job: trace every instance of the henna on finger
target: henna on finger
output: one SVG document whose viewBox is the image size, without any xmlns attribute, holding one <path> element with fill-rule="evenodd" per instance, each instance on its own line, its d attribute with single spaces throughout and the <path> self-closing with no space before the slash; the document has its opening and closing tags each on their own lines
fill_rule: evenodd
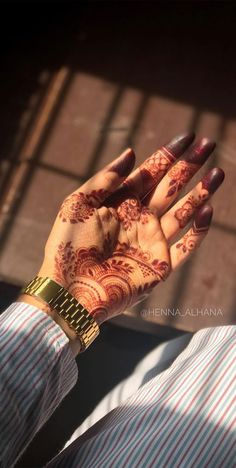
<svg viewBox="0 0 236 468">
<path fill-rule="evenodd" d="M 186 184 L 189 181 L 199 168 L 199 166 L 195 164 L 186 162 L 187 161 L 179 161 L 168 173 L 167 175 L 170 179 L 166 196 L 166 198 L 171 197 L 172 197 L 178 193 Z"/>
<path fill-rule="evenodd" d="M 100 189 L 98 190 L 93 190 L 88 193 L 79 192 L 75 192 L 66 198 L 62 204 L 58 215 L 62 222 L 69 222 L 73 224 L 80 222 L 84 222 L 90 218 L 94 214 L 95 210 L 94 205 L 99 205 L 105 197 L 106 198 L 109 194 L 108 190 Z"/>
<path fill-rule="evenodd" d="M 176 249 L 179 249 L 180 253 L 188 253 L 196 248 L 199 243 L 199 236 L 208 231 L 212 217 L 213 211 L 211 207 L 206 206 L 200 213 L 198 213 L 194 221 L 193 226 L 190 231 L 185 234 L 181 241 L 176 244 Z"/>
<path fill-rule="evenodd" d="M 180 191 L 191 179 L 195 173 L 199 170 L 201 166 L 206 160 L 208 158 L 215 147 L 215 143 L 211 142 L 205 138 L 190 147 L 186 152 L 185 159 L 177 162 L 167 173 L 155 190 L 149 196 L 147 200 L 148 207 L 149 206 L 156 209 L 159 215 L 160 215 L 171 205 L 178 195 Z"/>
<path fill-rule="evenodd" d="M 162 147 L 162 148 L 155 152 L 148 158 L 124 181 L 123 186 L 127 186 L 131 193 L 138 195 L 140 199 L 144 199 L 148 193 L 150 193 L 159 182 L 177 158 L 181 156 L 194 139 L 195 135 L 194 133 L 187 133 L 176 137 Z"/>
<path fill-rule="evenodd" d="M 196 250 L 200 245 L 202 241 L 206 236 L 210 226 L 213 212 L 212 206 L 205 205 L 199 209 L 195 216 L 195 218 L 192 226 L 189 230 L 181 239 L 171 246 L 170 252 L 171 254 L 171 259 L 172 269 L 176 268 L 188 258 L 192 252 Z"/>
<path fill-rule="evenodd" d="M 117 208 L 117 212 L 118 218 L 122 223 L 123 227 L 126 231 L 131 229 L 134 223 L 138 221 L 140 219 L 141 213 L 141 204 L 139 200 L 137 198 L 133 197 L 134 198 L 129 198 L 123 201 L 122 202 Z"/>
<path fill-rule="evenodd" d="M 180 161 L 166 174 L 170 178 L 169 187 L 166 197 L 171 197 L 179 192 L 186 184 L 192 177 L 211 154 L 215 147 L 215 143 L 204 138 L 199 142 L 194 144 L 188 151 L 185 157 L 185 160 Z"/>
<path fill-rule="evenodd" d="M 153 154 L 138 168 L 129 176 L 125 180 L 121 186 L 106 199 L 105 204 L 107 206 L 117 207 L 124 201 L 129 198 L 145 198 L 148 193 L 153 190 L 153 189 L 165 174 L 169 168 L 175 161 L 186 149 L 192 142 L 195 136 L 192 132 L 176 137 Z"/>
<path fill-rule="evenodd" d="M 139 222 L 144 225 L 148 223 L 150 214 L 153 214 L 149 208 L 145 206 L 142 206 L 141 202 L 137 198 L 133 197 L 129 197 L 129 198 L 123 201 L 117 208 L 117 214 L 118 218 L 122 223 L 124 230 L 129 230 L 133 227 L 134 223 Z"/>
<path fill-rule="evenodd" d="M 199 207 L 213 194 L 224 180 L 224 172 L 219 168 L 214 168 L 206 175 L 203 178 L 199 185 L 200 190 L 197 196 L 189 195 L 188 199 L 181 208 L 177 209 L 174 213 L 175 218 L 179 221 L 179 227 L 182 228 L 189 222 L 195 211 Z M 198 191 L 198 186 L 196 188 Z"/>
<path fill-rule="evenodd" d="M 133 150 L 129 148 L 121 154 L 122 155 L 109 165 L 99 174 L 93 177 L 92 179 L 82 186 L 82 190 L 76 191 L 67 197 L 62 204 L 58 215 L 62 222 L 66 222 L 68 221 L 73 224 L 80 222 L 84 222 L 90 218 L 94 213 L 94 209 L 99 207 L 103 202 L 110 195 L 110 191 L 102 187 L 104 184 L 112 189 L 114 175 L 116 180 L 116 184 L 120 183 L 122 178 L 127 176 L 133 168 L 135 161 L 135 156 Z M 102 186 L 100 188 L 91 190 L 88 191 L 87 187 L 99 185 L 98 184 Z"/>
<path fill-rule="evenodd" d="M 205 194 L 198 194 L 197 196 L 189 195 L 189 196 L 186 202 L 179 208 L 174 212 L 174 216 L 178 222 L 179 228 L 184 228 L 186 225 L 190 220 L 194 213 L 195 209 L 199 206 L 207 199 L 208 193 L 207 191 Z"/>
<path fill-rule="evenodd" d="M 215 192 L 222 183 L 224 179 L 224 173 L 222 169 L 218 168 L 214 168 L 209 171 L 197 185 L 184 197 L 180 200 L 166 213 L 162 216 L 161 220 L 161 224 L 162 228 L 167 240 L 169 240 L 178 233 L 180 229 L 184 228 L 192 218 L 197 208 L 198 208 L 209 199 L 211 195 Z"/>
</svg>

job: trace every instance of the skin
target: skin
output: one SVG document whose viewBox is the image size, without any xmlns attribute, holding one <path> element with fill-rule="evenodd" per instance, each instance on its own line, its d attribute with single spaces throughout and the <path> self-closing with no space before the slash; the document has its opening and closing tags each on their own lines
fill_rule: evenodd
<svg viewBox="0 0 236 468">
<path fill-rule="evenodd" d="M 132 172 L 135 161 L 134 152 L 129 149 L 64 200 L 62 204 L 45 247 L 45 255 L 38 276 L 48 276 L 64 286 L 93 316 L 99 324 L 124 311 L 144 298 L 159 282 L 164 280 L 197 249 L 209 230 L 213 210 L 206 202 L 223 181 L 224 175 L 222 169 L 214 168 L 185 196 L 173 205 L 180 191 L 203 164 L 211 153 L 215 145 L 205 138 L 191 145 L 195 135 L 187 134 L 176 138 L 151 155 L 141 166 Z M 29 296 L 23 295 L 18 300 L 34 304 L 53 317 L 65 331 L 69 337 L 74 354 L 79 352 L 80 344 L 75 334 L 61 318 L 48 306 Z M 181 231 L 192 220 L 192 224 L 186 234 L 181 236 Z M 181 238 L 172 244 L 172 238 L 177 235 Z"/>
</svg>

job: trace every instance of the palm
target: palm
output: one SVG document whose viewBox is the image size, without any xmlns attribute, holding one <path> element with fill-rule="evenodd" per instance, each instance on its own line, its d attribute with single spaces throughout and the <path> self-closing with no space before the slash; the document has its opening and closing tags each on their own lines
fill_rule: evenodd
<svg viewBox="0 0 236 468">
<path fill-rule="evenodd" d="M 123 311 L 128 307 L 139 301 L 161 280 L 165 279 L 171 271 L 180 265 L 200 243 L 208 231 L 213 210 L 204 203 L 218 187 L 223 179 L 223 171 L 216 168 L 210 171 L 187 195 L 175 203 L 176 198 L 180 190 L 191 178 L 212 151 L 214 145 L 205 140 L 191 147 L 184 159 L 173 164 L 177 158 L 189 145 L 193 137 L 188 135 L 173 141 L 155 153 L 148 159 L 124 181 L 123 175 L 131 170 L 134 162 L 134 156 L 131 150 L 125 153 L 114 163 L 96 175 L 66 199 L 63 203 L 46 246 L 46 257 L 39 274 L 50 276 L 63 285 L 95 316 L 99 323 L 108 318 Z M 172 243 L 172 238 L 195 216 L 193 225 L 179 241 Z"/>
<path fill-rule="evenodd" d="M 86 222 L 79 229 L 77 238 L 81 241 L 69 240 L 66 235 L 58 247 L 55 259 L 54 279 L 61 284 L 66 284 L 72 295 L 82 302 L 85 307 L 93 313 L 99 322 L 103 321 L 108 317 L 123 312 L 126 308 L 143 299 L 148 292 L 162 279 L 166 277 L 170 270 L 170 259 L 167 244 L 158 220 L 151 211 L 141 205 L 137 199 L 129 198 L 122 202 L 116 210 L 104 207 L 85 212 L 85 208 L 80 206 L 80 216 L 86 216 Z M 89 242 L 85 245 L 83 230 L 86 225 L 86 229 L 94 234 L 89 237 Z M 47 249 L 54 250 L 55 246 L 50 244 Z M 66 216 L 65 205 L 64 204 L 63 212 L 64 220 Z M 60 211 L 59 218 L 63 217 Z M 91 218 L 87 218 L 88 213 Z"/>
</svg>

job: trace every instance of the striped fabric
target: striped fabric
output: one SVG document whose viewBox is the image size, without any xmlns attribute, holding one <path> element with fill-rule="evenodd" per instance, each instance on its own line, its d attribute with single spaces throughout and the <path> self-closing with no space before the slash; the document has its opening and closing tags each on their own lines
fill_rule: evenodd
<svg viewBox="0 0 236 468">
<path fill-rule="evenodd" d="M 13 303 L 0 317 L 0 466 L 6 468 L 13 466 L 17 459 L 40 428 L 52 414 L 61 401 L 74 385 L 77 379 L 77 367 L 68 343 L 68 338 L 57 324 L 43 312 L 32 306 L 21 303 Z"/>
<path fill-rule="evenodd" d="M 192 467 L 196 468 L 211 467 L 236 467 L 236 326 L 227 326 L 202 330 L 195 334 L 186 348 L 175 360 L 169 368 L 146 383 L 125 402 L 111 412 L 87 431 L 47 465 L 48 468 L 83 467 L 119 468 L 150 467 Z"/>
<path fill-rule="evenodd" d="M 236 326 L 225 326 L 202 330 L 195 334 L 188 345 L 174 361 L 170 367 L 140 387 L 133 395 L 98 422 L 50 462 L 47 468 L 98 467 L 146 467 L 236 467 Z M 1 411 L 0 430 L 1 466 L 10 468 L 37 431 L 76 382 L 77 376 L 77 368 L 69 348 L 67 338 L 57 325 L 42 312 L 31 306 L 23 304 L 13 304 L 0 318 L 0 357 Z"/>
</svg>

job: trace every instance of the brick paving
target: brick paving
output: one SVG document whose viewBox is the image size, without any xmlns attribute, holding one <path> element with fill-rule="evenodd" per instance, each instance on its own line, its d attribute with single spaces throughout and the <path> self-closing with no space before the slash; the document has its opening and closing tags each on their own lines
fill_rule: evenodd
<svg viewBox="0 0 236 468">
<path fill-rule="evenodd" d="M 44 244 L 61 200 L 98 169 L 118 155 L 128 145 L 134 146 L 138 164 L 160 145 L 176 134 L 194 129 L 199 136 L 206 135 L 217 140 L 218 147 L 209 165 L 218 164 L 226 171 L 226 182 L 212 202 L 215 209 L 213 227 L 199 252 L 164 284 L 159 286 L 145 303 L 115 321 L 129 327 L 161 333 L 158 323 L 187 331 L 235 319 L 235 287 L 236 265 L 235 245 L 236 223 L 236 151 L 235 64 L 232 60 L 231 28 L 223 35 L 219 35 L 223 19 L 219 8 L 206 8 L 204 17 L 196 10 L 195 22 L 189 23 L 194 9 L 176 5 L 173 15 L 165 6 L 140 6 L 135 13 L 130 5 L 126 10 L 116 5 L 115 10 L 110 6 L 87 8 L 77 22 L 72 17 L 60 18 L 61 26 L 66 22 L 66 48 L 64 42 L 63 29 L 52 30 L 46 39 L 19 44 L 12 48 L 9 63 L 17 61 L 20 66 L 15 73 L 15 82 L 6 87 L 5 94 L 14 91 L 10 103 L 0 111 L 0 118 L 6 131 L 2 135 L 2 188 L 1 197 L 3 212 L 1 219 L 0 244 L 0 279 L 21 286 L 34 275 L 41 262 Z M 209 33 L 209 20 L 213 15 L 215 27 Z M 11 75 L 10 65 L 6 63 L 5 76 Z M 73 24 L 72 32 L 67 32 L 70 20 Z M 230 11 L 225 16 L 230 22 Z M 33 48 L 38 46 L 36 55 Z"/>
</svg>

